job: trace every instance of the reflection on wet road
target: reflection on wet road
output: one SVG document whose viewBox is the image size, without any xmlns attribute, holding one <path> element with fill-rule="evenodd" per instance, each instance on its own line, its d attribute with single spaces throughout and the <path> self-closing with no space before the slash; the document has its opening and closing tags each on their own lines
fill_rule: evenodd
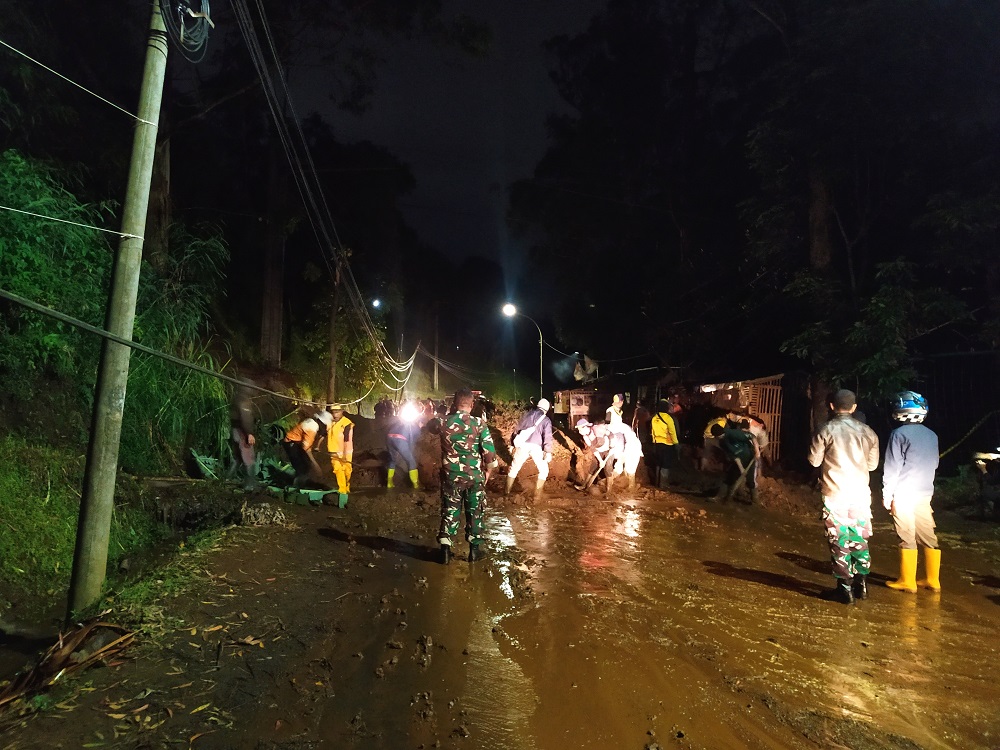
<svg viewBox="0 0 1000 750">
<path fill-rule="evenodd" d="M 464 612 L 469 624 L 464 706 L 478 748 L 641 748 L 654 744 L 695 748 L 906 747 L 985 748 L 998 746 L 1000 693 L 991 681 L 998 665 L 996 638 L 1000 609 L 978 588 L 964 587 L 958 574 L 946 579 L 945 594 L 910 596 L 887 590 L 873 574 L 871 598 L 851 608 L 826 602 L 816 596 L 831 583 L 819 526 L 736 508 L 700 507 L 680 503 L 590 500 L 561 502 L 491 518 L 493 549 L 519 549 L 523 566 L 500 554 L 485 564 L 446 574 L 441 611 Z M 877 571 L 890 572 L 896 558 L 889 532 L 873 548 Z M 517 599 L 511 575 L 529 570 L 534 597 Z"/>
</svg>

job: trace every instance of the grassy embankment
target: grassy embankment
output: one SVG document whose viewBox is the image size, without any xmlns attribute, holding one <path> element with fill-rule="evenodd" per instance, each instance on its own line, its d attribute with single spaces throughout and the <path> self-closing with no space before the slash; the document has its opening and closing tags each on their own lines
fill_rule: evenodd
<svg viewBox="0 0 1000 750">
<path fill-rule="evenodd" d="M 58 448 L 30 445 L 17 437 L 0 437 L 0 454 L 5 458 L 0 464 L 0 614 L 15 603 L 17 619 L 43 616 L 60 607 L 69 584 L 73 557 L 85 457 Z M 109 569 L 113 570 L 121 559 L 151 548 L 166 536 L 168 529 L 157 520 L 152 501 L 145 497 L 134 482 L 125 477 L 119 482 L 110 536 Z"/>
</svg>

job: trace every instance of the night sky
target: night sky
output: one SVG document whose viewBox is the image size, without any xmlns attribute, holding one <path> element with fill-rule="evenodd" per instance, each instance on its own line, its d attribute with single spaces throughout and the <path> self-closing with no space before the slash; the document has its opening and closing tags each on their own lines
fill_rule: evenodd
<svg viewBox="0 0 1000 750">
<path fill-rule="evenodd" d="M 478 59 L 458 52 L 438 49 L 423 41 L 403 42 L 383 46 L 384 59 L 371 108 L 360 117 L 333 109 L 321 87 L 301 85 L 301 109 L 322 111 L 338 137 L 347 141 L 368 140 L 386 147 L 411 167 L 418 186 L 401 204 L 405 217 L 424 241 L 453 258 L 475 255 L 499 259 L 512 277 L 518 275 L 522 250 L 511 242 L 506 228 L 507 185 L 531 174 L 546 147 L 546 119 L 550 114 L 567 111 L 549 77 L 542 43 L 555 35 L 580 33 L 604 4 L 599 0 L 516 1 L 477 3 L 471 13 L 491 26 L 494 44 L 486 57 Z M 446 15 L 460 9 L 461 3 L 446 3 Z"/>
<path fill-rule="evenodd" d="M 290 75 L 296 117 L 306 125 L 333 220 L 340 225 L 362 297 L 397 295 L 382 312 L 393 341 L 428 340 L 427 323 L 441 312 L 451 326 L 441 336 L 471 360 L 496 360 L 498 329 L 517 345 L 521 372 L 537 360 L 532 323 L 499 319 L 501 297 L 515 302 L 544 329 L 546 343 L 624 369 L 641 361 L 714 381 L 803 368 L 875 395 L 907 383 L 928 358 L 996 348 L 999 337 L 996 259 L 998 91 L 1000 5 L 969 0 L 849 3 L 647 3 L 640 0 L 520 0 L 477 4 L 447 0 L 412 3 L 311 1 L 267 4 L 268 20 L 242 38 L 243 4 L 217 3 L 210 55 L 201 67 L 172 54 L 167 94 L 172 142 L 170 183 L 155 186 L 171 203 L 158 221 L 216 222 L 232 255 L 224 271 L 232 326 L 254 343 L 262 308 L 287 309 L 288 342 L 298 344 L 317 334 L 316 311 L 329 302 L 326 280 L 312 268 L 327 250 L 310 235 L 297 204 L 253 64 L 258 37 L 275 31 L 281 64 L 255 62 Z M 83 202 L 120 196 L 132 124 L 26 64 L 0 71 L 0 86 L 23 111 L 7 138 L 9 148 L 91 170 Z M 43 11 L 7 17 L 19 44 L 118 102 L 135 102 L 144 25 L 139 8 L 121 19 L 123 44 L 109 52 L 97 39 L 74 39 L 85 9 L 61 13 L 41 3 Z M 477 281 L 473 303 L 440 283 Z M 277 258 L 287 238 L 289 263 L 258 267 L 261 258 Z M 79 137 L 65 138 L 65 107 L 78 121 Z M 491 29 L 488 47 L 475 23 L 458 25 L 467 14 Z M 552 67 L 576 109 L 561 99 L 549 75 Z M 360 114 L 343 108 L 368 103 Z"/>
</svg>

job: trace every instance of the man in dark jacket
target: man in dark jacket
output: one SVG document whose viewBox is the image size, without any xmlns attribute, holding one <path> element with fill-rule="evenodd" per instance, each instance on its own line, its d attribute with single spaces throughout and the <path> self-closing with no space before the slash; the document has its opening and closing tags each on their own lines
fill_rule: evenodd
<svg viewBox="0 0 1000 750">
<path fill-rule="evenodd" d="M 750 491 L 751 502 L 756 502 L 758 495 L 754 466 L 757 459 L 757 450 L 748 419 L 739 421 L 737 428 L 723 428 L 717 424 L 711 425 L 711 434 L 720 440 L 719 444 L 728 462 L 724 483 L 716 496 L 717 500 L 730 500 L 745 482 Z"/>
<path fill-rule="evenodd" d="M 235 470 L 243 474 L 244 487 L 249 490 L 257 486 L 256 469 L 254 413 L 252 400 L 253 392 L 248 382 L 240 385 L 236 388 L 230 410 L 231 424 L 231 443 L 236 461 Z"/>
<path fill-rule="evenodd" d="M 883 504 L 890 511 L 900 544 L 900 573 L 897 580 L 887 582 L 887 586 L 895 590 L 916 593 L 918 587 L 939 591 L 941 552 L 936 534 L 931 503 L 934 490 L 934 481 L 939 462 L 939 444 L 937 435 L 922 423 L 928 413 L 928 404 L 924 396 L 912 391 L 904 391 L 894 396 L 892 418 L 899 424 L 891 433 L 886 450 L 883 471 Z M 926 577 L 918 581 L 916 577 L 918 547 L 923 548 Z"/>
<path fill-rule="evenodd" d="M 515 479 L 526 460 L 530 457 L 538 468 L 538 474 L 534 495 L 536 499 L 541 495 L 552 457 L 552 426 L 547 414 L 550 404 L 545 398 L 540 398 L 536 407 L 527 410 L 516 426 L 512 440 L 513 457 L 505 487 L 505 496 L 509 496 Z"/>
</svg>

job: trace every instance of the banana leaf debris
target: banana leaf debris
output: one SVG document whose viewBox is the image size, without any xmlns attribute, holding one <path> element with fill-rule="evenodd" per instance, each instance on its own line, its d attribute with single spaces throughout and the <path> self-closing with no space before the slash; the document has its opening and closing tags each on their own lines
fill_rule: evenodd
<svg viewBox="0 0 1000 750">
<path fill-rule="evenodd" d="M 102 620 L 106 613 L 77 625 L 68 632 L 59 634 L 58 640 L 39 658 L 33 666 L 17 674 L 7 685 L 0 687 L 0 712 L 19 699 L 47 690 L 69 674 L 81 671 L 97 663 L 108 664 L 133 642 L 135 634 L 124 627 Z"/>
</svg>

